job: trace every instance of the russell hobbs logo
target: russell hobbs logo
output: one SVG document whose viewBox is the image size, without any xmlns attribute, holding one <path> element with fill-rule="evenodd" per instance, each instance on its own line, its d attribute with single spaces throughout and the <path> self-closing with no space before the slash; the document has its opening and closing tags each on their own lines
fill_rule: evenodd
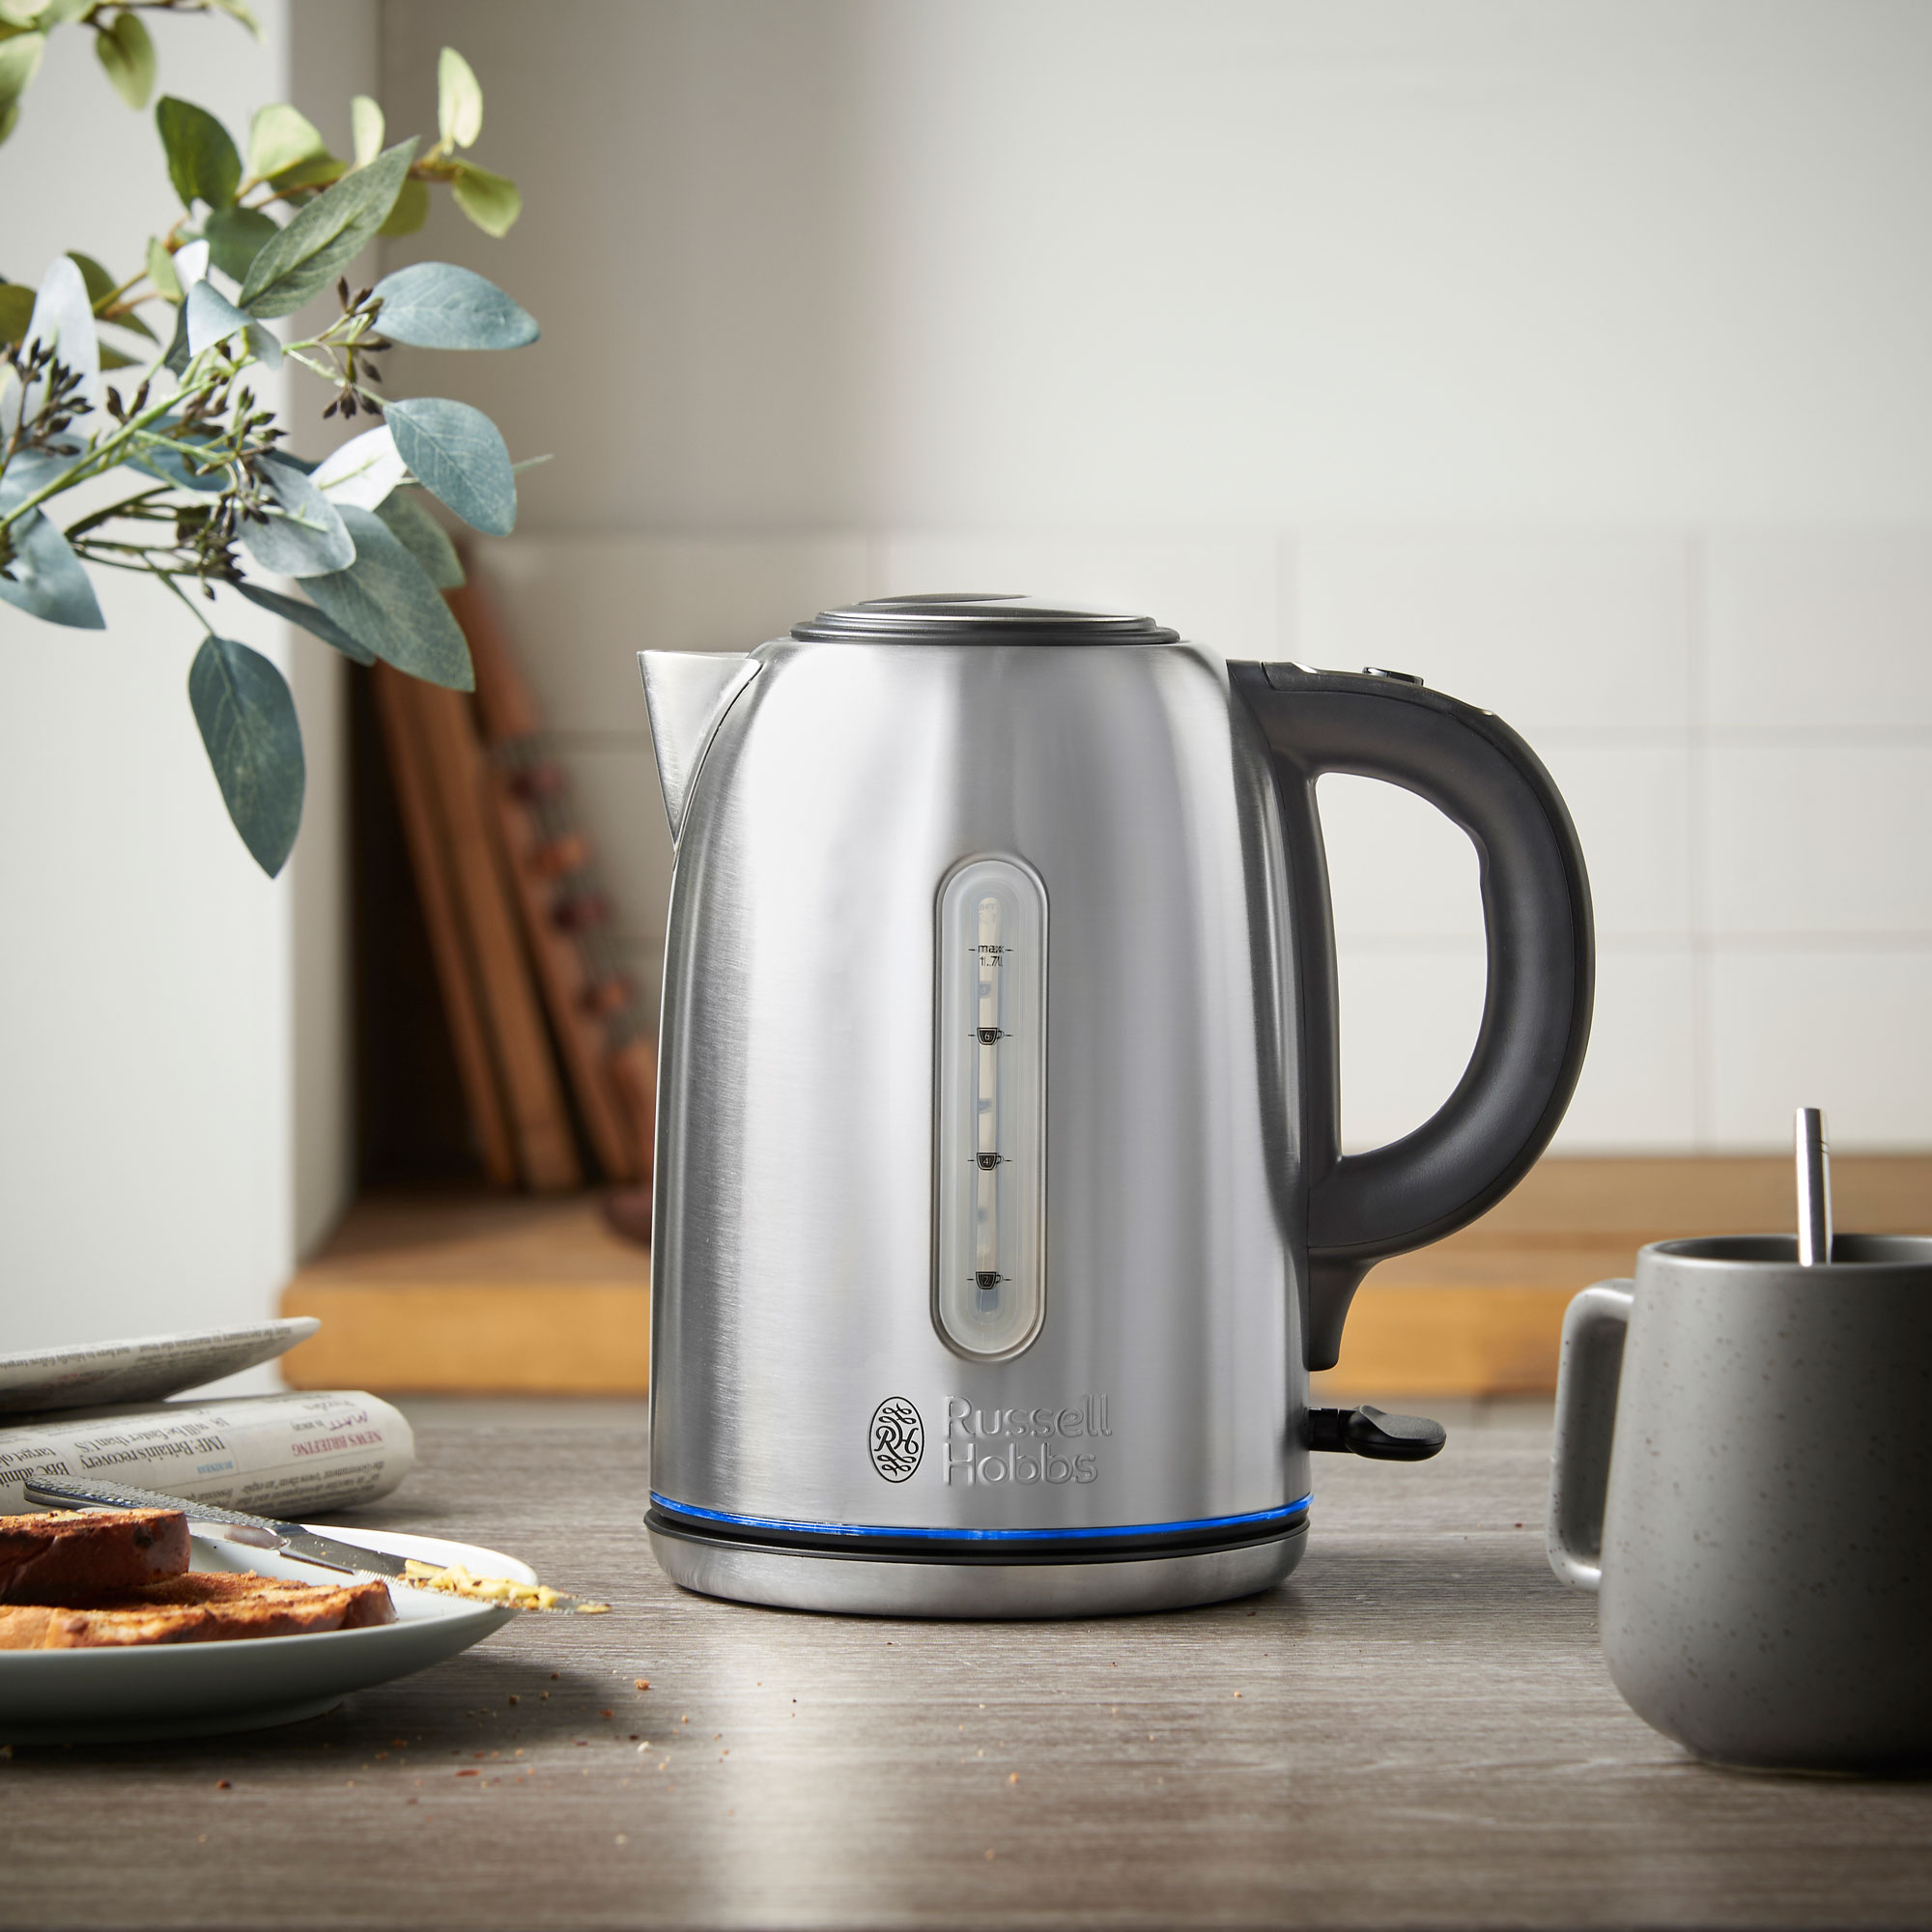
<svg viewBox="0 0 1932 1932">
<path fill-rule="evenodd" d="M 923 1430 L 916 1406 L 905 1398 L 890 1397 L 881 1402 L 872 1414 L 869 1429 L 868 1450 L 875 1471 L 888 1482 L 900 1483 L 914 1475 L 923 1458 Z"/>
<path fill-rule="evenodd" d="M 946 1406 L 945 1482 L 966 1484 L 1087 1484 L 1097 1480 L 1097 1456 L 1067 1446 L 1073 1439 L 1108 1437 L 1111 1434 L 1107 1396 L 1088 1394 L 1077 1406 L 977 1408 L 964 1398 L 948 1398 Z"/>
</svg>

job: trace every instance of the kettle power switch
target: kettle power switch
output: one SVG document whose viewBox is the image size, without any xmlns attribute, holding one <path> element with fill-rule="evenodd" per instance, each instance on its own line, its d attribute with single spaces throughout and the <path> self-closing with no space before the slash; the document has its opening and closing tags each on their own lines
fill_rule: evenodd
<svg viewBox="0 0 1932 1932">
<path fill-rule="evenodd" d="M 1350 1453 L 1372 1460 L 1416 1461 L 1432 1459 L 1446 1443 L 1446 1434 L 1441 1425 L 1429 1418 L 1391 1414 L 1367 1404 L 1352 1409 L 1312 1408 L 1306 1411 L 1305 1440 L 1310 1450 Z"/>
</svg>

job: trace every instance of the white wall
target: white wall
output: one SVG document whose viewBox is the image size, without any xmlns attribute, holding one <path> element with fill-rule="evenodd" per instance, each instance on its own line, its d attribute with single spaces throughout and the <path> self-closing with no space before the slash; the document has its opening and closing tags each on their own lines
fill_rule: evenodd
<svg viewBox="0 0 1932 1932">
<path fill-rule="evenodd" d="M 0 606 L 0 889 L 8 931 L 0 987 L 0 1349 L 255 1318 L 271 1313 L 299 1243 L 328 1220 L 348 1186 L 345 1088 L 329 1071 L 345 1045 L 333 964 L 342 952 L 338 696 L 316 646 L 229 595 L 215 607 L 224 629 L 267 651 L 292 675 L 308 745 L 309 799 L 298 852 L 280 880 L 265 880 L 229 825 L 187 705 L 185 683 L 201 627 L 156 586 L 128 578 L 101 583 L 105 633 L 54 628 Z M 151 115 L 126 109 L 104 82 L 85 31 L 58 31 L 14 136 L 0 153 L 8 276 L 34 280 L 60 250 L 75 245 L 126 273 L 178 213 Z M 270 0 L 260 45 L 225 19 L 153 18 L 162 87 L 210 107 L 242 138 L 254 106 L 290 96 L 290 9 Z"/>
<path fill-rule="evenodd" d="M 302 832 L 292 859 L 292 952 L 294 1237 L 296 1255 L 305 1256 L 327 1239 L 356 1189 L 349 890 L 349 668 L 338 654 L 297 632 L 291 639 L 291 680 L 303 728 L 308 785 Z M 306 112 L 337 155 L 353 153 L 349 103 L 356 93 L 377 94 L 380 87 L 377 0 L 289 0 L 287 77 L 281 93 Z M 327 393 L 317 378 L 292 369 L 287 392 L 301 452 L 320 456 L 364 425 L 322 422 Z M 298 327 L 319 319 L 334 298 L 326 296 L 296 318 Z M 373 272 L 373 251 L 359 259 L 357 272 Z"/>
<path fill-rule="evenodd" d="M 582 0 L 551 8 L 540 43 L 512 0 L 384 0 L 384 82 L 392 116 L 425 113 L 439 45 L 462 45 L 489 99 L 480 157 L 524 185 L 525 225 L 494 244 L 444 212 L 406 253 L 453 256 L 499 278 L 540 314 L 545 341 L 516 357 L 421 358 L 402 379 L 489 408 L 520 455 L 550 451 L 499 563 L 648 976 L 668 867 L 628 654 L 637 644 L 742 647 L 832 598 L 977 584 L 1145 607 L 1230 654 L 1394 665 L 1505 714 L 1542 750 L 1573 803 L 1596 880 L 1603 943 L 1598 1041 L 1561 1145 L 1574 1151 L 1777 1147 L 1797 1100 L 1826 1104 L 1839 1147 L 1932 1147 L 1932 911 L 1918 836 L 1932 795 L 1932 12 L 1889 0 L 1386 0 L 1341 9 L 1301 0 Z M 1480 983 L 1467 848 L 1403 797 L 1326 785 L 1343 945 L 1348 1124 L 1358 1144 L 1402 1130 L 1447 1092 L 1473 1033 Z"/>
</svg>

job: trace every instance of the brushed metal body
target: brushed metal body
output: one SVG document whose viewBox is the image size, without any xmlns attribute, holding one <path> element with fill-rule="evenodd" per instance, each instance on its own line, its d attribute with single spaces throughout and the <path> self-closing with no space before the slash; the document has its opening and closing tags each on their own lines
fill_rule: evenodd
<svg viewBox="0 0 1932 1932">
<path fill-rule="evenodd" d="M 954 1563 L 870 1560 L 859 1554 L 814 1554 L 670 1534 L 651 1529 L 652 1553 L 673 1582 L 700 1594 L 818 1612 L 989 1619 L 1032 1619 L 1159 1612 L 1217 1602 L 1272 1588 L 1295 1568 L 1305 1548 L 1306 1532 L 1235 1549 L 1182 1552 L 1152 1557 L 1036 1564 Z"/>
<path fill-rule="evenodd" d="M 1304 1251 L 1286 875 L 1267 751 L 1215 655 L 1191 645 L 798 642 L 766 643 L 702 750 L 678 828 L 663 999 L 654 1238 L 652 1490 L 676 1505 L 795 1523 L 977 1531 L 1182 1523 L 1276 1510 L 1309 1493 L 1300 1308 Z M 1045 1319 L 1036 1340 L 1012 1359 L 971 1361 L 946 1344 L 933 1321 L 935 899 L 952 867 L 975 854 L 1015 856 L 1039 874 L 1048 896 Z M 1212 1560 L 1185 1553 L 1164 1598 L 1145 1564 L 1099 1560 L 1071 1596 L 1053 1566 L 1013 1564 L 994 1600 L 976 1566 L 782 1555 L 779 1571 L 828 1570 L 810 1588 L 772 1582 L 773 1562 L 657 1537 L 661 1559 L 695 1589 L 848 1609 L 1001 1615 L 1135 1608 L 1266 1587 L 1292 1565 L 1300 1538 Z M 1003 1452 L 987 1418 L 1031 1430 L 1037 1411 L 1083 1424 L 1044 1445 L 1094 1457 L 1092 1481 L 964 1482 L 956 1459 Z M 867 1420 L 888 1396 L 915 1403 L 924 1426 L 923 1459 L 909 1480 L 883 1481 L 868 1458 Z"/>
</svg>

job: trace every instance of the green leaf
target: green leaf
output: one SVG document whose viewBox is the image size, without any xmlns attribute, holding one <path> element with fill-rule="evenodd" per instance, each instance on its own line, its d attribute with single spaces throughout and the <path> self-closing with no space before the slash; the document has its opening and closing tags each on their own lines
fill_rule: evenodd
<svg viewBox="0 0 1932 1932">
<path fill-rule="evenodd" d="M 30 323 L 35 302 L 35 290 L 25 284 L 0 284 L 0 341 L 16 342 L 22 339 Z"/>
<path fill-rule="evenodd" d="M 241 291 L 241 304 L 260 318 L 272 318 L 290 314 L 335 277 L 382 226 L 395 201 L 416 145 L 413 138 L 387 151 L 366 168 L 347 176 L 301 210 L 255 257 Z"/>
<path fill-rule="evenodd" d="M 456 162 L 451 192 L 459 208 L 474 224 L 490 235 L 500 240 L 515 222 L 521 212 L 521 195 L 512 182 L 467 162 Z"/>
<path fill-rule="evenodd" d="M 110 344 L 101 344 L 99 351 L 99 366 L 103 371 L 129 367 L 144 366 L 144 358 L 128 354 Z"/>
<path fill-rule="evenodd" d="M 96 52 L 112 84 L 129 107 L 139 110 L 146 106 L 155 82 L 156 68 L 156 52 L 146 27 L 136 14 L 123 10 L 108 26 L 97 28 Z"/>
<path fill-rule="evenodd" d="M 156 104 L 156 117 L 167 158 L 170 177 L 185 206 L 199 198 L 213 209 L 232 205 L 242 178 L 242 160 L 230 136 L 219 121 L 199 106 L 171 97 L 163 97 Z"/>
<path fill-rule="evenodd" d="M 261 30 L 257 19 L 246 0 L 213 0 L 213 6 L 244 26 L 258 42 L 261 38 Z"/>
<path fill-rule="evenodd" d="M 278 194 L 293 204 L 298 200 L 295 190 L 333 183 L 349 171 L 348 165 L 332 155 L 326 153 L 295 165 L 273 177 L 272 184 Z"/>
<path fill-rule="evenodd" d="M 426 398 L 386 403 L 384 412 L 399 452 L 418 481 L 459 517 L 486 534 L 506 535 L 513 529 L 516 513 L 516 484 L 504 440 L 489 417 L 471 406 L 446 399 Z"/>
<path fill-rule="evenodd" d="M 356 95 L 351 102 L 354 163 L 356 168 L 366 167 L 382 151 L 385 128 L 384 111 L 378 102 L 366 95 Z"/>
<path fill-rule="evenodd" d="M 159 338 L 150 325 L 132 308 L 124 313 L 114 316 L 109 326 L 129 331 L 158 346 Z"/>
<path fill-rule="evenodd" d="M 18 99 L 14 99 L 0 101 L 0 144 L 4 144 L 17 125 L 19 114 Z"/>
<path fill-rule="evenodd" d="M 245 278 L 260 249 L 281 230 L 268 214 L 252 208 L 231 207 L 212 211 L 203 223 L 203 234 L 211 246 L 211 259 L 214 267 L 238 282 Z"/>
<path fill-rule="evenodd" d="M 376 513 L 411 554 L 437 588 L 445 590 L 461 587 L 468 580 L 454 543 L 410 489 L 397 489 L 384 498 Z"/>
<path fill-rule="evenodd" d="M 67 254 L 79 270 L 94 314 L 100 319 L 116 298 L 119 285 L 107 270 L 95 259 L 78 251 L 71 250 Z M 136 311 L 130 309 L 112 318 L 111 326 L 128 330 L 152 342 L 159 343 L 154 330 Z M 131 358 L 115 350 L 102 347 L 102 367 L 128 366 Z"/>
<path fill-rule="evenodd" d="M 41 33 L 24 33 L 11 36 L 0 42 L 0 103 L 12 104 L 17 100 L 34 79 L 45 48 L 45 35 Z"/>
<path fill-rule="evenodd" d="M 299 827 L 306 771 L 293 696 L 279 671 L 266 657 L 242 644 L 211 635 L 203 643 L 190 668 L 187 685 L 190 704 L 228 812 L 249 852 L 269 876 L 277 875 L 288 857 Z"/>
<path fill-rule="evenodd" d="M 85 289 L 95 313 L 99 314 L 117 286 L 115 278 L 95 259 L 77 250 L 68 250 L 68 257 L 79 269 Z"/>
<path fill-rule="evenodd" d="M 428 216 L 430 202 L 427 186 L 422 181 L 412 178 L 405 181 L 389 215 L 378 232 L 383 238 L 391 238 L 413 234 L 422 228 Z"/>
<path fill-rule="evenodd" d="M 286 103 L 271 103 L 257 109 L 251 123 L 247 160 L 248 173 L 257 179 L 268 180 L 304 163 L 329 155 L 320 131 L 295 107 Z"/>
<path fill-rule="evenodd" d="M 410 552 L 378 514 L 352 508 L 342 513 L 355 545 L 355 563 L 339 573 L 306 580 L 304 587 L 319 606 L 355 639 L 400 670 L 446 688 L 468 691 L 475 687 L 466 640 L 439 591 Z"/>
<path fill-rule="evenodd" d="M 538 339 L 538 325 L 527 312 L 488 279 L 465 268 L 433 262 L 413 265 L 383 278 L 372 292 L 383 303 L 376 327 L 382 335 L 407 345 L 446 350 L 503 350 L 526 345 Z"/>
<path fill-rule="evenodd" d="M 271 457 L 263 462 L 260 474 L 276 507 L 264 522 L 243 521 L 240 539 L 257 563 L 271 573 L 301 579 L 313 579 L 351 567 L 357 550 L 343 516 L 298 467 Z"/>
<path fill-rule="evenodd" d="M 147 271 L 158 294 L 165 298 L 178 303 L 183 298 L 183 291 L 173 265 L 173 257 L 160 238 L 151 238 L 148 244 L 146 262 Z"/>
<path fill-rule="evenodd" d="M 235 581 L 229 585 L 250 601 L 305 629 L 356 663 L 366 665 L 376 662 L 375 655 L 313 605 L 246 582 Z"/>
<path fill-rule="evenodd" d="M 438 107 L 440 139 L 447 146 L 469 147 L 478 138 L 482 127 L 483 99 L 479 83 L 463 55 L 447 45 L 440 50 L 438 73 Z"/>
</svg>

